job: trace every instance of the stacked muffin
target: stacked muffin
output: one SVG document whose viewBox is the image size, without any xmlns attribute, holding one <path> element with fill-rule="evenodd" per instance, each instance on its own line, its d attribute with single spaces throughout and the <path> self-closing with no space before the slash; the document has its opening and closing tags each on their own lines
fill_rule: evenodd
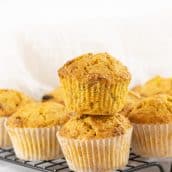
<svg viewBox="0 0 172 172">
<path fill-rule="evenodd" d="M 64 89 L 66 110 L 73 115 L 69 121 L 61 128 L 57 135 L 63 151 L 70 168 L 75 171 L 108 171 L 125 166 L 128 160 L 132 127 L 127 119 L 118 113 L 123 107 L 128 91 L 128 87 L 130 80 L 130 75 L 126 67 L 120 62 L 107 53 L 94 54 L 90 53 L 78 57 L 66 63 L 63 67 L 59 69 L 59 75 L 61 83 Z"/>
</svg>

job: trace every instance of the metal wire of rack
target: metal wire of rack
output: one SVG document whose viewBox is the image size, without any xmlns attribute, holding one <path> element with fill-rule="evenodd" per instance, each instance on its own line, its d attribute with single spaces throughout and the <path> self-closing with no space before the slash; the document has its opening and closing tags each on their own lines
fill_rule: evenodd
<svg viewBox="0 0 172 172">
<path fill-rule="evenodd" d="M 27 161 L 21 160 L 17 158 L 16 157 L 14 152 L 13 149 L 4 149 L 0 148 L 0 160 L 6 161 L 14 164 L 22 166 L 40 171 L 47 172 L 72 172 L 69 168 L 64 158 L 55 160 L 47 161 Z M 139 156 L 133 153 L 130 153 L 129 163 L 128 164 L 125 168 L 116 170 L 119 172 L 133 172 L 138 171 L 142 169 L 145 169 L 155 167 L 157 168 L 157 172 L 165 172 L 162 166 L 157 162 L 151 162 L 144 160 Z"/>
</svg>

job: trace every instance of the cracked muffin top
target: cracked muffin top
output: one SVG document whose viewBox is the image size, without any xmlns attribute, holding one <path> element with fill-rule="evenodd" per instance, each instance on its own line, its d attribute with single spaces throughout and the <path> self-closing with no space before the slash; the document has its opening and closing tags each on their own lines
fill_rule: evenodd
<svg viewBox="0 0 172 172">
<path fill-rule="evenodd" d="M 36 103 L 31 103 L 26 105 L 22 107 L 15 113 L 10 117 L 8 118 L 7 123 L 8 126 L 16 128 L 35 128 L 50 127 L 59 125 L 63 125 L 69 118 L 69 116 L 65 113 L 65 109 L 64 105 L 59 104 L 55 102 L 34 102 Z"/>
<path fill-rule="evenodd" d="M 145 97 L 154 95 L 159 94 L 167 94 L 172 95 L 172 78 L 164 78 L 160 76 L 156 76 L 154 77 L 145 83 L 141 88 L 140 92 L 141 96 L 145 96 Z"/>
<path fill-rule="evenodd" d="M 130 124 L 129 120 L 123 116 L 118 114 L 114 114 L 116 115 L 108 116 L 96 116 L 82 115 L 73 116 L 61 129 L 59 134 L 62 136 L 69 138 L 78 139 L 89 139 L 96 138 L 94 139 L 103 138 L 112 137 L 121 135 L 126 133 L 127 130 L 132 127 Z"/>
<path fill-rule="evenodd" d="M 155 124 L 172 123 L 172 97 L 168 95 L 162 94 L 158 95 L 155 95 L 150 97 L 144 98 L 136 104 L 132 110 L 129 114 L 129 116 L 128 116 L 131 122 L 136 123 L 151 124 Z"/>
<path fill-rule="evenodd" d="M 64 105 L 65 104 L 64 101 L 64 96 L 65 98 L 64 94 L 64 90 L 62 86 L 58 86 L 60 87 L 55 88 L 53 91 L 49 93 L 44 95 L 42 98 L 42 100 L 43 102 L 48 101 L 55 101 L 56 102 Z"/>
<path fill-rule="evenodd" d="M 72 60 L 68 62 L 61 68 L 58 71 L 60 79 L 67 78 L 65 77 L 70 77 L 74 79 L 80 80 L 84 82 L 93 81 L 102 81 L 111 82 L 109 83 L 116 81 L 127 81 L 129 82 L 131 78 L 130 74 L 128 71 L 127 67 L 107 53 L 100 53 L 96 54 L 88 53 L 75 58 Z"/>
<path fill-rule="evenodd" d="M 0 116 L 9 116 L 16 112 L 18 108 L 32 101 L 33 101 L 33 100 L 22 93 L 14 90 L 8 89 L 0 89 Z"/>
</svg>

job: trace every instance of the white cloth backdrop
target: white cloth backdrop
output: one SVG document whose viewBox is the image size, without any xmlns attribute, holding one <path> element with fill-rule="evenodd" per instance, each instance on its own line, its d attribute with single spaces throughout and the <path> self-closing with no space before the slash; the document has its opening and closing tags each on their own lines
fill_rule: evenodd
<svg viewBox="0 0 172 172">
<path fill-rule="evenodd" d="M 78 55 L 89 52 L 102 52 L 107 51 L 119 59 L 128 66 L 132 74 L 132 81 L 131 85 L 144 82 L 147 79 L 154 75 L 158 74 L 166 76 L 172 76 L 171 60 L 172 56 L 172 21 L 165 22 L 169 16 L 159 16 L 161 17 L 141 18 L 138 20 L 128 20 L 124 19 L 119 22 L 116 18 L 106 19 L 96 19 L 81 21 L 77 21 L 68 24 L 42 25 L 31 26 L 7 35 L 1 33 L 0 48 L 1 59 L 0 68 L 0 87 L 9 87 L 21 89 L 35 97 L 40 97 L 45 92 L 56 86 L 58 84 L 57 75 L 57 70 L 64 62 Z"/>
</svg>

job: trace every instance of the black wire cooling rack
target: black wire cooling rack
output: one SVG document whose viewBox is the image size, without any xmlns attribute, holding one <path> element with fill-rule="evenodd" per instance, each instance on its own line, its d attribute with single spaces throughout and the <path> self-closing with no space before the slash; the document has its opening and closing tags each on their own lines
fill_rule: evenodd
<svg viewBox="0 0 172 172">
<path fill-rule="evenodd" d="M 11 163 L 29 168 L 45 172 L 72 172 L 68 167 L 68 166 L 64 158 L 55 160 L 47 161 L 33 161 L 35 162 L 29 161 L 24 161 L 17 158 L 16 157 L 14 152 L 13 149 L 1 149 L 0 147 L 0 160 L 6 161 Z M 133 153 L 130 153 L 129 163 L 128 164 L 125 168 L 117 170 L 119 172 L 133 172 L 138 171 L 143 169 L 152 168 L 152 167 L 157 168 L 157 172 L 165 172 L 162 166 L 157 162 L 151 162 L 144 160 L 139 156 Z"/>
</svg>

